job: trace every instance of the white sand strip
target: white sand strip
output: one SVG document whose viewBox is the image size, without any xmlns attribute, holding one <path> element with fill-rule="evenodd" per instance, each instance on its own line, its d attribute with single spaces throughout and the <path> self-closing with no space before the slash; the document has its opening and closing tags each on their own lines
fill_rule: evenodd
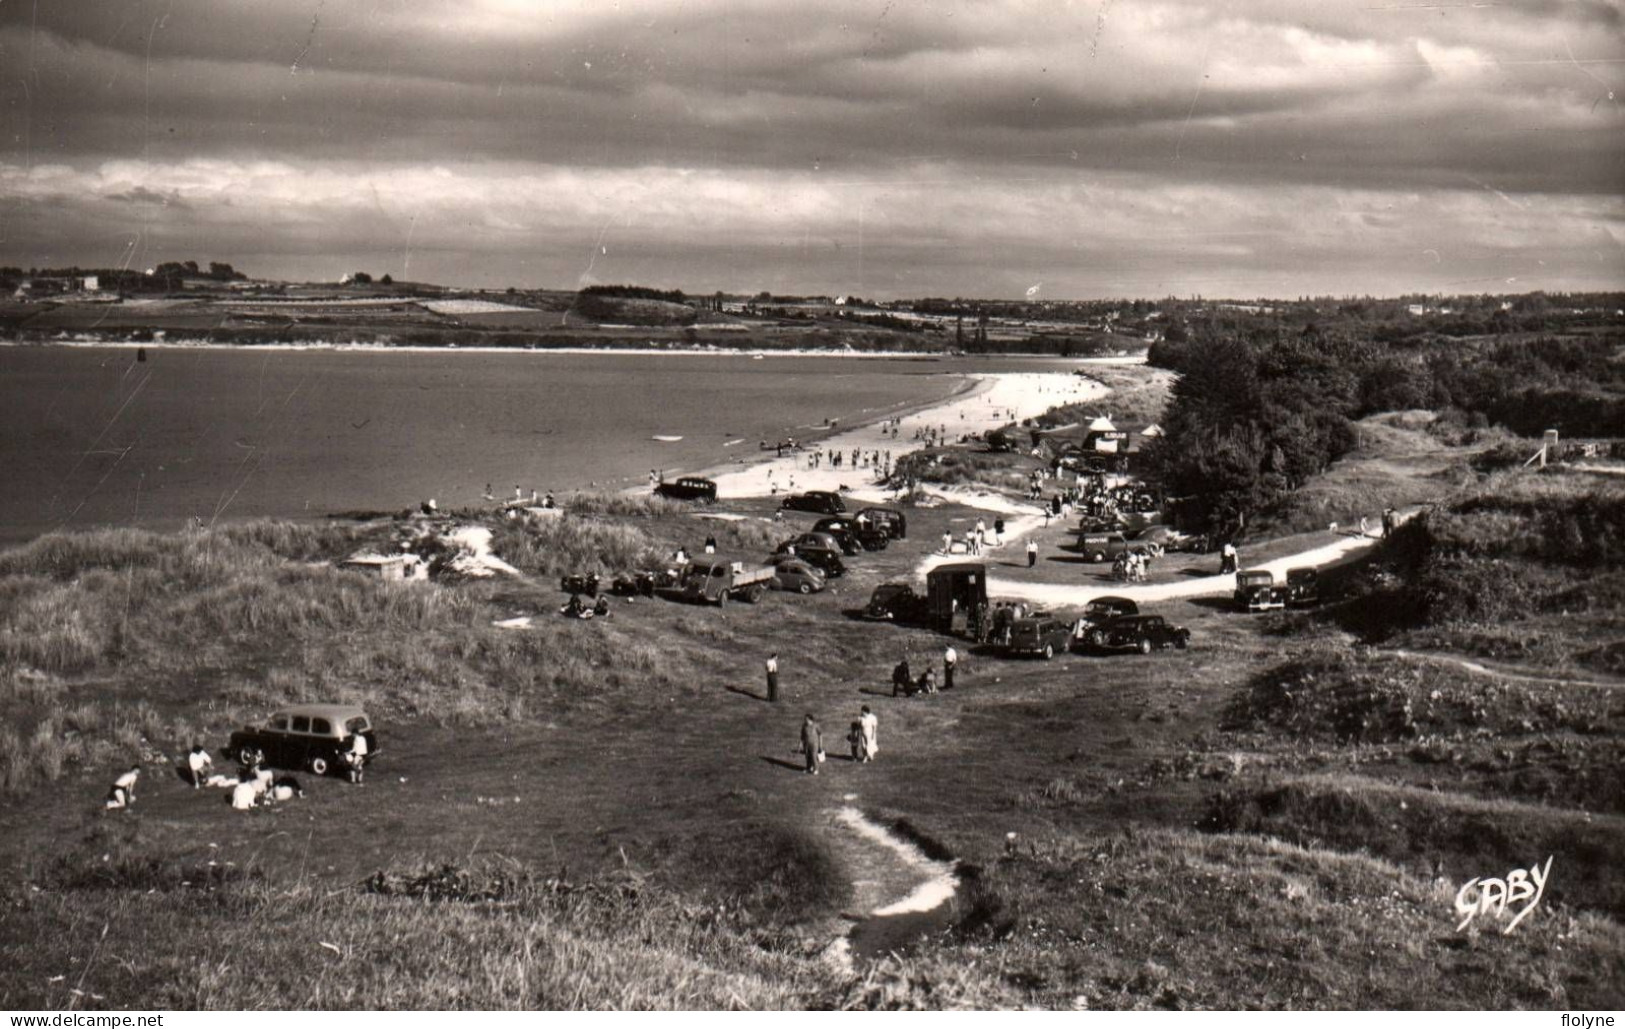
<svg viewBox="0 0 1625 1029">
<path fill-rule="evenodd" d="M 1109 390 L 1097 381 L 1062 372 L 982 373 L 969 378 L 975 383 L 970 392 L 963 393 L 938 406 L 902 416 L 896 437 L 885 431 L 885 420 L 841 431 L 818 444 L 826 455 L 817 468 L 809 468 L 807 451 L 766 459 L 715 475 L 720 497 L 735 498 L 814 490 L 838 490 L 849 486 L 855 498 L 882 502 L 886 495 L 879 487 L 880 469 L 852 466 L 852 450 L 866 454 L 890 452 L 893 462 L 925 445 L 915 434 L 931 428 L 952 441 L 968 434 L 978 436 L 995 428 L 1028 419 L 1060 404 L 1084 402 L 1104 396 Z M 827 456 L 837 451 L 845 455 L 843 467 L 833 467 Z"/>
</svg>

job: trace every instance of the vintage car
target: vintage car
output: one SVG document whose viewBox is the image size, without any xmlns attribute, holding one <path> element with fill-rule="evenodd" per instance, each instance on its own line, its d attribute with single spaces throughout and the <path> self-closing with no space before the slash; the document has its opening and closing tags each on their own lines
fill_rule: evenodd
<svg viewBox="0 0 1625 1029">
<path fill-rule="evenodd" d="M 352 737 L 359 732 L 368 743 L 367 764 L 377 759 L 380 749 L 371 721 L 360 706 L 339 704 L 305 704 L 286 708 L 275 713 L 261 726 L 247 726 L 233 733 L 221 752 L 227 760 L 249 765 L 259 758 L 269 766 L 287 769 L 303 769 L 320 776 L 345 766 L 344 754 L 350 750 Z"/>
<path fill-rule="evenodd" d="M 838 493 L 827 491 L 808 491 L 803 493 L 787 496 L 781 503 L 782 509 L 802 511 L 831 515 L 846 513 L 845 503 Z"/>
<path fill-rule="evenodd" d="M 886 583 L 876 587 L 864 612 L 864 617 L 871 620 L 888 620 L 906 624 L 924 621 L 927 613 L 927 598 L 917 593 L 908 583 Z"/>
<path fill-rule="evenodd" d="M 1098 650 L 1133 649 L 1148 655 L 1154 650 L 1171 646 L 1181 650 L 1187 646 L 1190 634 L 1187 628 L 1169 624 L 1162 616 L 1137 614 L 1114 618 L 1091 630 L 1087 637 L 1089 647 Z"/>
<path fill-rule="evenodd" d="M 717 487 L 714 481 L 701 477 L 685 476 L 669 482 L 661 481 L 654 488 L 655 495 L 678 500 L 693 500 L 705 502 L 714 502 L 717 498 Z"/>
<path fill-rule="evenodd" d="M 842 549 L 837 541 L 827 533 L 808 532 L 782 543 L 775 549 L 775 556 L 794 556 L 820 569 L 830 579 L 844 574 L 845 568 L 842 559 Z"/>
<path fill-rule="evenodd" d="M 1093 599 L 1087 603 L 1079 620 L 1081 631 L 1078 635 L 1086 640 L 1088 630 L 1095 628 L 1115 618 L 1139 613 L 1136 602 L 1127 598 L 1112 596 L 1105 596 Z"/>
<path fill-rule="evenodd" d="M 1285 609 L 1288 597 L 1287 587 L 1276 583 L 1273 574 L 1266 570 L 1238 571 L 1233 598 L 1237 607 L 1248 612 L 1254 612 Z"/>
<path fill-rule="evenodd" d="M 886 548 L 891 540 L 889 534 L 883 529 L 847 516 L 833 516 L 820 519 L 810 531 L 828 533 L 836 537 L 847 554 L 854 555 L 864 551 L 878 551 Z"/>
<path fill-rule="evenodd" d="M 1317 605 L 1320 599 L 1318 589 L 1318 571 L 1311 567 L 1289 569 L 1286 574 L 1287 604 L 1292 607 L 1305 607 Z"/>
<path fill-rule="evenodd" d="M 1010 627 L 1008 639 L 1003 648 L 1007 656 L 1035 655 L 1049 661 L 1057 652 L 1066 653 L 1071 649 L 1072 627 L 1066 622 L 1048 615 L 1036 615 L 1015 620 Z"/>
<path fill-rule="evenodd" d="M 859 523 L 866 522 L 885 531 L 891 539 L 906 539 L 906 515 L 901 510 L 892 507 L 872 506 L 859 510 L 854 517 Z"/>
<path fill-rule="evenodd" d="M 1129 551 L 1130 545 L 1122 533 L 1086 533 L 1080 538 L 1079 549 L 1085 560 L 1098 563 L 1115 558 Z"/>
<path fill-rule="evenodd" d="M 821 570 L 807 562 L 798 558 L 789 558 L 778 563 L 773 569 L 772 588 L 776 590 L 797 592 L 805 595 L 821 591 L 827 587 L 826 577 Z"/>
</svg>

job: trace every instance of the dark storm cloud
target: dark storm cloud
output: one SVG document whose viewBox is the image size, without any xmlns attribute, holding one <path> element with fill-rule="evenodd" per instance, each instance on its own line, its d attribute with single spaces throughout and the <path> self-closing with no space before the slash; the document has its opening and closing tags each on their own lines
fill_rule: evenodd
<svg viewBox="0 0 1625 1029">
<path fill-rule="evenodd" d="M 885 219 L 889 254 L 935 282 L 997 273 L 1011 282 L 1067 259 L 1117 260 L 1124 268 L 1222 259 L 1218 250 L 1172 254 L 1153 239 L 1168 227 L 1161 200 L 1189 188 L 1205 190 L 1206 205 L 1177 207 L 1187 235 L 1261 231 L 1277 205 L 1292 218 L 1351 202 L 1389 235 L 1301 253 L 1297 262 L 1381 270 L 1377 253 L 1414 231 L 1489 247 L 1551 244 L 1537 217 L 1521 217 L 1492 245 L 1464 222 L 1499 210 L 1546 213 L 1583 239 L 1617 253 L 1620 184 L 1625 174 L 1625 19 L 1620 2 L 1511 0 L 1483 6 L 1176 0 L 824 3 L 753 0 L 542 4 L 516 0 L 286 0 L 55 0 L 37 5 L 0 2 L 0 205 L 75 203 L 84 215 L 71 224 L 104 240 L 128 230 L 153 246 L 170 237 L 255 242 L 266 255 L 322 251 L 325 237 L 342 232 L 347 246 L 388 250 L 408 222 L 455 237 L 447 252 L 505 254 L 585 247 L 619 218 L 630 222 L 619 257 L 644 272 L 684 246 L 721 272 L 731 259 L 709 236 L 727 234 L 759 265 L 800 246 L 807 268 L 819 232 L 846 245 L 852 205 Z M 988 273 L 964 255 L 994 227 L 1018 226 L 1005 272 Z M 1232 247 L 1221 256 L 1262 274 L 1275 250 Z M 17 248 L 46 228 L 12 217 L 0 248 Z M 563 273 L 575 258 L 538 257 L 533 266 Z M 114 211 L 120 204 L 142 217 L 126 226 Z M 1075 220 L 1057 197 L 1087 206 Z M 1397 222 L 1376 196 L 1407 212 Z M 518 192 L 548 190 L 547 203 Z"/>
</svg>

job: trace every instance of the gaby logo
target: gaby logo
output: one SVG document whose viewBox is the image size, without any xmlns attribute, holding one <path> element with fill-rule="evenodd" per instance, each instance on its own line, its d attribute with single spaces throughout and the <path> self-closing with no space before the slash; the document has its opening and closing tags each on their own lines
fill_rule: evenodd
<svg viewBox="0 0 1625 1029">
<path fill-rule="evenodd" d="M 1552 862 L 1550 855 L 1544 865 L 1535 864 L 1526 869 L 1514 869 L 1504 878 L 1474 878 L 1461 887 L 1454 900 L 1455 911 L 1464 919 L 1458 926 L 1458 931 L 1464 930 L 1478 915 L 1493 912 L 1498 916 L 1508 908 L 1527 901 L 1501 933 L 1510 934 L 1517 925 L 1535 909 L 1543 894 Z"/>
</svg>

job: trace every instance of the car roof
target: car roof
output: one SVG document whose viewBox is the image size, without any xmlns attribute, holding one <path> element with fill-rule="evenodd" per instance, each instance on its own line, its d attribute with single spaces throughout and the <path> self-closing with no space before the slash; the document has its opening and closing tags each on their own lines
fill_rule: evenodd
<svg viewBox="0 0 1625 1029">
<path fill-rule="evenodd" d="M 365 710 L 358 705 L 326 703 L 294 705 L 277 709 L 276 715 L 321 717 L 331 719 L 340 720 L 355 716 L 367 717 Z"/>
<path fill-rule="evenodd" d="M 940 564 L 930 569 L 927 574 L 928 578 L 940 574 L 971 573 L 984 574 L 987 566 L 983 563 L 961 562 L 955 563 Z"/>
<path fill-rule="evenodd" d="M 1086 607 L 1098 604 L 1111 604 L 1115 606 L 1127 605 L 1137 607 L 1136 603 L 1131 599 L 1119 596 L 1102 596 L 1093 599 L 1086 604 Z"/>
</svg>

